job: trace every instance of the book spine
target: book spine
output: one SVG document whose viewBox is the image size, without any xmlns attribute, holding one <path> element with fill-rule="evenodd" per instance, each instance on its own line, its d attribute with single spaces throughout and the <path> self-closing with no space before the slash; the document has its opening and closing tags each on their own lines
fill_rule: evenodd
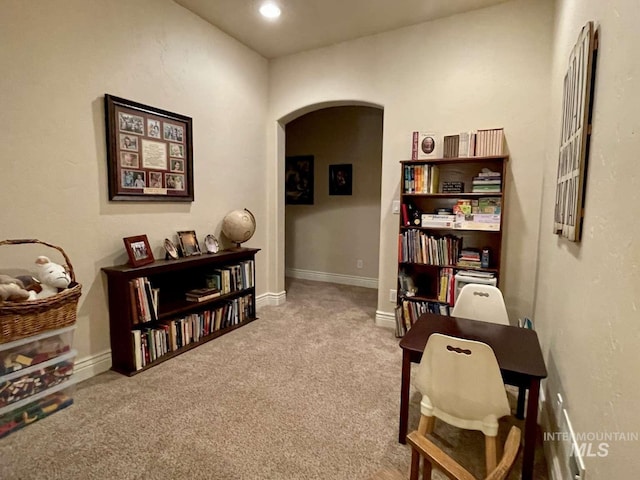
<svg viewBox="0 0 640 480">
<path fill-rule="evenodd" d="M 418 142 L 419 132 L 415 131 L 412 134 L 412 142 L 411 159 L 413 160 L 417 160 L 418 158 Z"/>
<path fill-rule="evenodd" d="M 135 365 L 136 370 L 140 370 L 142 367 L 142 353 L 141 332 L 138 330 L 133 330 L 132 332 L 134 345 Z"/>
</svg>

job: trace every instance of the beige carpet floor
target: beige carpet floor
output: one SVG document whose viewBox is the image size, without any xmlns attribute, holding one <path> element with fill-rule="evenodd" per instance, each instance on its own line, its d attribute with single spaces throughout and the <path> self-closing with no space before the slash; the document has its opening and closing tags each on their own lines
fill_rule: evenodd
<svg viewBox="0 0 640 480">
<path fill-rule="evenodd" d="M 401 353 L 392 331 L 374 326 L 376 290 L 300 280 L 288 281 L 286 305 L 260 309 L 259 320 L 131 378 L 110 371 L 77 385 L 72 406 L 0 440 L 0 479 L 30 479 L 366 479 L 385 466 L 407 471 L 410 454 L 409 448 L 397 442 Z M 438 421 L 434 438 L 477 475 L 483 474 L 483 434 L 459 431 Z M 419 394 L 411 390 L 410 429 L 417 427 Z M 536 456 L 536 479 L 546 479 L 546 467 L 540 448 Z M 506 419 L 500 429 L 503 438 L 513 420 Z M 519 478 L 519 465 L 509 478 Z"/>
</svg>

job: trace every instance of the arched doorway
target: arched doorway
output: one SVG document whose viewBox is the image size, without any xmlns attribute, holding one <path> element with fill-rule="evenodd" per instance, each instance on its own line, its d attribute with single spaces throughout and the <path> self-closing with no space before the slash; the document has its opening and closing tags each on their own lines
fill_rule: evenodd
<svg viewBox="0 0 640 480">
<path fill-rule="evenodd" d="M 362 102 L 331 102 L 304 107 L 280 119 L 277 131 L 278 170 L 277 177 L 278 203 L 276 225 L 278 232 L 275 273 L 283 290 L 285 275 L 323 281 L 376 288 L 378 283 L 380 231 L 380 191 L 382 160 L 382 138 L 383 110 L 380 105 Z M 310 156 L 313 163 L 313 202 L 304 204 L 285 204 L 285 157 L 300 156 L 306 166 Z M 351 191 L 331 190 L 331 174 L 344 167 L 348 167 L 351 177 Z"/>
</svg>

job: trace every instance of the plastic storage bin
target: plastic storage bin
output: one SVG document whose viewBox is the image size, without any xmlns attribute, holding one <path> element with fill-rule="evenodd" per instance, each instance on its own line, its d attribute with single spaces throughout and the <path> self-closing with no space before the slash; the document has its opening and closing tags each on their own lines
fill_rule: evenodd
<svg viewBox="0 0 640 480">
<path fill-rule="evenodd" d="M 1 438 L 32 423 L 48 416 L 73 404 L 73 400 L 72 396 L 77 382 L 75 378 L 71 379 L 52 387 L 32 396 L 11 404 L 0 409 L 0 438 Z"/>
<path fill-rule="evenodd" d="M 0 377 L 0 408 L 32 396 L 42 391 L 59 384 L 69 379 L 73 373 L 74 365 L 74 360 L 77 353 L 74 349 L 71 351 L 47 361 Z"/>
<path fill-rule="evenodd" d="M 55 330 L 52 330 L 33 336 L 8 343 L 0 344 L 0 375 L 5 375 L 49 360 L 70 351 L 73 339 L 73 335 L 76 327 L 74 325 Z"/>
</svg>

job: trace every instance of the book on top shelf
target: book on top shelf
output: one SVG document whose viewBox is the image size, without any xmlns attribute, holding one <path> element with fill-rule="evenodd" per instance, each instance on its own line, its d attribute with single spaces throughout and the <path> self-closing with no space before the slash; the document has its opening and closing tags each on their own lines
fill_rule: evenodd
<svg viewBox="0 0 640 480">
<path fill-rule="evenodd" d="M 460 132 L 459 136 L 458 157 L 473 157 L 475 154 L 475 142 L 476 134 L 473 132 Z"/>
<path fill-rule="evenodd" d="M 476 156 L 502 156 L 504 149 L 504 128 L 496 128 L 494 129 L 479 129 L 477 132 L 477 139 Z"/>
<path fill-rule="evenodd" d="M 440 138 L 436 133 L 428 132 L 414 131 L 412 134 L 412 151 L 411 160 L 422 160 L 441 157 L 443 149 Z"/>
<path fill-rule="evenodd" d="M 444 136 L 443 145 L 444 143 L 443 150 L 444 148 L 443 154 L 443 158 L 455 158 L 459 157 L 459 151 L 460 135 L 448 135 Z"/>
</svg>

